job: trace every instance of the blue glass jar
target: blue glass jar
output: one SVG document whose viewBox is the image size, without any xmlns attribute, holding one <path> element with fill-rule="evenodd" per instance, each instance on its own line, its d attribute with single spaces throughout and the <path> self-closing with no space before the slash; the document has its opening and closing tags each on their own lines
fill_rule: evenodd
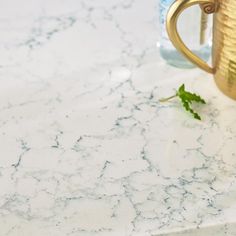
<svg viewBox="0 0 236 236">
<path fill-rule="evenodd" d="M 204 14 L 199 6 L 193 6 L 183 12 L 179 18 L 178 25 L 178 30 L 180 35 L 182 39 L 191 50 L 192 51 L 206 61 L 209 59 L 211 52 L 211 40 L 212 42 L 211 29 L 212 29 L 211 24 L 212 20 L 210 15 Z M 159 12 L 160 40 L 159 45 L 162 58 L 165 59 L 168 64 L 178 67 L 183 68 L 191 68 L 195 66 L 192 63 L 185 59 L 185 57 L 177 51 L 170 41 L 166 29 L 166 17 L 168 10 L 171 5 L 175 0 L 159 0 Z"/>
</svg>

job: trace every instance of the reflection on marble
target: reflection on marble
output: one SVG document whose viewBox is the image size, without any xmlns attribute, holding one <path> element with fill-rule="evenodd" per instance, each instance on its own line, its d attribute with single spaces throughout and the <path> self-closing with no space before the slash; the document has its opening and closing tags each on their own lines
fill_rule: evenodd
<svg viewBox="0 0 236 236">
<path fill-rule="evenodd" d="M 95 236 L 117 235 L 122 236 L 146 236 L 178 231 L 190 228 L 199 228 L 212 224 L 232 222 L 236 214 L 236 121 L 236 103 L 222 95 L 216 88 L 212 78 L 199 70 L 180 70 L 166 66 L 161 59 L 155 46 L 158 38 L 156 7 L 156 1 L 134 0 L 85 0 L 26 0 L 18 1 L 11 0 L 0 2 L 0 136 L 0 236 Z M 158 103 L 158 98 L 171 95 L 182 82 L 189 89 L 201 94 L 207 101 L 207 105 L 198 108 L 203 118 L 202 122 L 195 120 L 182 109 L 178 101 L 162 104 Z"/>
<path fill-rule="evenodd" d="M 187 229 L 174 232 L 169 232 L 161 234 L 158 234 L 158 236 L 202 236 L 206 235 L 225 236 L 235 236 L 236 234 L 236 226 L 235 222 L 229 222 L 224 224 L 208 225 L 207 226 L 200 228 L 202 227 Z"/>
</svg>

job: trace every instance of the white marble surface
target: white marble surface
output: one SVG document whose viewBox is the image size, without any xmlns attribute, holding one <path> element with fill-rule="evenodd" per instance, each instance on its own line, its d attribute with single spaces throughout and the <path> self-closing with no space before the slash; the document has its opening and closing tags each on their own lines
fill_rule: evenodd
<svg viewBox="0 0 236 236">
<path fill-rule="evenodd" d="M 222 95 L 216 88 L 212 78 L 199 70 L 179 70 L 168 66 L 161 60 L 155 45 L 158 38 L 156 7 L 156 1 L 136 0 L 0 0 L 0 7 L 0 198 L 0 236 L 106 236 L 193 235 L 236 235 L 234 221 L 236 217 L 236 103 Z M 187 89 L 200 93 L 207 101 L 207 105 L 198 108 L 204 121 L 196 121 L 182 109 L 178 101 L 162 104 L 157 101 L 160 97 L 171 95 L 181 83 L 186 83 Z"/>
</svg>

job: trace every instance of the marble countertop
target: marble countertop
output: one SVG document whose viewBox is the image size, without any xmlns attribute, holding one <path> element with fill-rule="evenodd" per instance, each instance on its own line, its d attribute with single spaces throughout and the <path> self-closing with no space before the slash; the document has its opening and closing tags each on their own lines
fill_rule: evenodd
<svg viewBox="0 0 236 236">
<path fill-rule="evenodd" d="M 220 93 L 217 89 L 212 78 L 199 70 L 181 70 L 167 66 L 161 59 L 156 46 L 158 35 L 156 1 L 136 0 L 9 0 L 0 2 L 0 187 L 0 236 L 138 236 L 162 235 L 175 236 L 236 235 L 236 156 L 236 103 Z M 189 90 L 200 94 L 206 99 L 207 105 L 198 108 L 203 120 L 197 121 L 184 111 L 177 100 L 163 104 L 158 102 L 159 98 L 171 95 L 183 82 Z"/>
</svg>

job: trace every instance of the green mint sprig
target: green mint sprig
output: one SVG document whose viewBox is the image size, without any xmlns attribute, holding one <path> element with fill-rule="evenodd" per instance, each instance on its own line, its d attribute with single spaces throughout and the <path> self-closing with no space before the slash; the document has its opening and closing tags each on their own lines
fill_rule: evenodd
<svg viewBox="0 0 236 236">
<path fill-rule="evenodd" d="M 196 119 L 201 120 L 201 118 L 199 114 L 196 111 L 195 112 L 191 106 L 193 101 L 194 102 L 204 104 L 206 104 L 205 100 L 198 95 L 194 93 L 189 92 L 185 90 L 185 86 L 186 85 L 182 84 L 177 91 L 176 94 L 167 98 L 160 99 L 159 101 L 161 102 L 165 102 L 177 97 L 181 100 L 182 104 L 186 111 L 190 112 L 193 116 Z"/>
</svg>

